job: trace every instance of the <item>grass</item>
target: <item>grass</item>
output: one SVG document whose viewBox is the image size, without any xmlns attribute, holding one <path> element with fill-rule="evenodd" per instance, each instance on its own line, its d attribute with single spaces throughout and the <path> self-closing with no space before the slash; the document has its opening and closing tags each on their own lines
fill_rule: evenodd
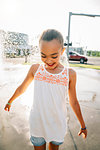
<svg viewBox="0 0 100 150">
<path fill-rule="evenodd" d="M 24 65 L 32 65 L 32 63 L 28 62 L 26 63 L 21 63 Z"/>
<path fill-rule="evenodd" d="M 100 70 L 100 66 L 91 65 L 83 64 L 71 64 L 69 63 L 70 68 L 71 67 L 75 67 L 88 68 L 99 70 Z M 32 63 L 26 62 L 28 63 L 23 63 L 23 65 L 32 65 Z"/>
<path fill-rule="evenodd" d="M 89 68 L 93 69 L 100 70 L 100 66 L 91 65 L 83 64 L 69 64 L 70 67 L 76 67 Z"/>
</svg>

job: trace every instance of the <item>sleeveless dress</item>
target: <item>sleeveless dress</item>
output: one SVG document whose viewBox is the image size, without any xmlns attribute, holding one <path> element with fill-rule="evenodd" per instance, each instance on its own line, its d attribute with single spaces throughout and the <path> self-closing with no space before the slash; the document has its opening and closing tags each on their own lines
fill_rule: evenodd
<svg viewBox="0 0 100 150">
<path fill-rule="evenodd" d="M 64 140 L 64 138 L 67 132 L 67 111 L 66 104 L 67 106 L 66 99 L 68 92 L 68 84 L 69 80 L 68 73 L 68 68 L 65 68 L 65 66 L 61 72 L 57 74 L 53 74 L 47 71 L 44 65 L 45 64 L 40 64 L 34 76 L 34 89 L 33 104 L 30 112 L 30 116 L 29 120 L 30 124 L 30 135 L 37 137 L 43 137 L 48 144 L 51 141 L 63 142 Z"/>
</svg>

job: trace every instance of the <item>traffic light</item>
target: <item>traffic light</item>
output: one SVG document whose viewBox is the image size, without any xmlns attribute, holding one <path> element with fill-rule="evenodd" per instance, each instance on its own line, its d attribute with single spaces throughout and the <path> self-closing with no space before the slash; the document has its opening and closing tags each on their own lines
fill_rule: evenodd
<svg viewBox="0 0 100 150">
<path fill-rule="evenodd" d="M 69 46 L 72 46 L 72 42 L 70 43 L 69 43 Z M 64 43 L 64 46 L 67 46 L 68 44 L 66 43 Z"/>
</svg>

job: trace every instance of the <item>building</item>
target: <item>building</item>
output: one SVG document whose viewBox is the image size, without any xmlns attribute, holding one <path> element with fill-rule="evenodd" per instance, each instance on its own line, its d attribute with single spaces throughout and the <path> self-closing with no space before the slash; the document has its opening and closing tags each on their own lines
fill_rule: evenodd
<svg viewBox="0 0 100 150">
<path fill-rule="evenodd" d="M 6 32 L 5 35 L 5 39 L 3 43 L 4 47 L 4 51 L 5 55 L 9 57 L 24 56 L 25 54 L 29 54 L 31 49 L 31 46 L 29 45 L 28 44 L 29 41 L 28 36 L 27 34 L 15 32 Z"/>
<path fill-rule="evenodd" d="M 83 55 L 84 53 L 83 47 L 69 47 L 69 51 L 74 51 L 78 52 L 78 53 Z"/>
</svg>

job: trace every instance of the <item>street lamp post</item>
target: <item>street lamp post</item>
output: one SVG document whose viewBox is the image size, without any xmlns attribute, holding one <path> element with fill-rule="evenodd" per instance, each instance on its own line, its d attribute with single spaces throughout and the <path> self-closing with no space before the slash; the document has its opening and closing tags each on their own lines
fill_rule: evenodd
<svg viewBox="0 0 100 150">
<path fill-rule="evenodd" d="M 67 43 L 67 56 L 69 59 L 69 47 L 70 35 L 70 31 L 71 17 L 73 15 L 77 15 L 81 16 L 94 17 L 100 17 L 100 15 L 88 14 L 79 13 L 75 13 L 69 12 L 69 19 L 68 26 L 68 30 Z"/>
</svg>

